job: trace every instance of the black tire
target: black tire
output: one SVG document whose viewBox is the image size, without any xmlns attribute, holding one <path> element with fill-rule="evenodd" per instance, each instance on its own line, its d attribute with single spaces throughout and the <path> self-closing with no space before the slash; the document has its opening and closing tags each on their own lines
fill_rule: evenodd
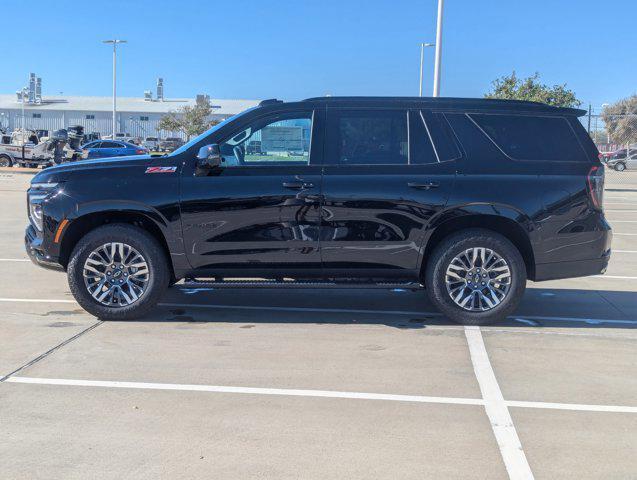
<svg viewBox="0 0 637 480">
<path fill-rule="evenodd" d="M 130 320 L 144 316 L 156 305 L 167 288 L 171 275 L 167 259 L 164 251 L 156 239 L 146 231 L 133 225 L 123 224 L 112 224 L 99 227 L 89 232 L 78 242 L 73 251 L 67 269 L 67 274 L 70 290 L 80 306 L 93 315 L 104 320 Z M 144 292 L 135 302 L 129 305 L 111 307 L 102 304 L 92 297 L 85 284 L 83 273 L 85 262 L 89 255 L 97 248 L 109 242 L 121 242 L 131 246 L 143 256 L 148 266 L 149 274 L 148 283 Z"/>
<path fill-rule="evenodd" d="M 625 170 L 626 169 L 626 165 L 624 163 L 620 162 L 616 164 L 615 164 L 614 168 L 615 170 L 620 172 Z"/>
<path fill-rule="evenodd" d="M 11 167 L 13 166 L 13 162 L 10 156 L 3 154 L 1 155 L 0 156 L 0 167 Z"/>
<path fill-rule="evenodd" d="M 464 325 L 486 325 L 501 321 L 514 312 L 518 305 L 525 291 L 527 275 L 525 263 L 518 249 L 507 239 L 498 233 L 482 229 L 467 229 L 451 235 L 446 238 L 437 246 L 428 260 L 425 272 L 425 283 L 429 298 L 436 307 L 449 319 Z M 469 311 L 456 304 L 447 289 L 446 281 L 446 272 L 453 259 L 468 248 L 489 248 L 497 253 L 508 265 L 511 276 L 511 282 L 508 292 L 498 305 L 486 311 Z"/>
</svg>

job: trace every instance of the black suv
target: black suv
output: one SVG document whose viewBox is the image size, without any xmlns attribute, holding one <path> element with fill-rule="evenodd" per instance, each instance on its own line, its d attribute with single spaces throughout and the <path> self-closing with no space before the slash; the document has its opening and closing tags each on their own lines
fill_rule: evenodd
<svg viewBox="0 0 637 480">
<path fill-rule="evenodd" d="M 449 318 L 465 324 L 484 324 L 502 319 L 514 311 L 524 292 L 527 279 L 539 281 L 604 273 L 610 257 L 611 231 L 602 211 L 604 172 L 595 147 L 577 118 L 586 112 L 529 102 L 474 99 L 327 97 L 287 103 L 272 99 L 223 122 L 163 158 L 140 156 L 77 162 L 47 169 L 35 177 L 28 192 L 29 225 L 26 231 L 26 250 L 36 264 L 67 271 L 70 288 L 81 307 L 103 319 L 131 319 L 145 314 L 157 303 L 168 286 L 179 280 L 205 281 L 217 287 L 425 288 L 434 304 Z"/>
</svg>

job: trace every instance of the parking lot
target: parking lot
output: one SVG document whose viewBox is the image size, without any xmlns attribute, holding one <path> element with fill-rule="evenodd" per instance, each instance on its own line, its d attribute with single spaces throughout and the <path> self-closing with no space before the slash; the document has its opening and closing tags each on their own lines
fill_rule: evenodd
<svg viewBox="0 0 637 480">
<path fill-rule="evenodd" d="M 362 290 L 218 290 L 174 286 L 156 311 L 142 322 L 101 322 L 80 309 L 69 292 L 65 274 L 38 269 L 28 261 L 21 242 L 26 221 L 25 192 L 32 175 L 0 170 L 0 202 L 3 227 L 0 231 L 0 449 L 3 479 L 74 478 L 291 478 L 486 478 L 637 478 L 637 172 L 608 173 L 605 199 L 606 213 L 614 231 L 613 256 L 606 276 L 530 284 L 519 311 L 504 324 L 481 328 L 453 325 L 431 307 L 422 292 Z"/>
</svg>

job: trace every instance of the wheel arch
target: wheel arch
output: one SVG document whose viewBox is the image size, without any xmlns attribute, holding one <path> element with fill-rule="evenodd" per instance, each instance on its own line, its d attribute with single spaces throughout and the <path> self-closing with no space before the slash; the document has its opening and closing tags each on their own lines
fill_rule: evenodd
<svg viewBox="0 0 637 480">
<path fill-rule="evenodd" d="M 429 235 L 424 250 L 421 263 L 420 274 L 422 279 L 427 266 L 427 262 L 435 248 L 448 236 L 462 230 L 476 228 L 493 231 L 507 238 L 518 250 L 523 257 L 527 272 L 527 278 L 531 279 L 535 278 L 535 257 L 529 231 L 534 229 L 530 221 L 522 223 L 508 216 L 476 212 L 468 213 L 456 214 L 438 222 Z"/>
<path fill-rule="evenodd" d="M 71 220 L 68 225 L 60 242 L 59 259 L 59 263 L 66 269 L 69 262 L 72 251 L 79 240 L 88 233 L 94 229 L 103 225 L 120 223 L 134 225 L 148 232 L 157 240 L 165 254 L 171 272 L 171 276 L 174 277 L 174 267 L 171 260 L 171 255 L 169 246 L 165 231 L 167 227 L 158 225 L 157 221 L 150 215 L 146 212 L 127 210 L 108 210 L 104 211 L 97 211 L 86 213 Z"/>
</svg>

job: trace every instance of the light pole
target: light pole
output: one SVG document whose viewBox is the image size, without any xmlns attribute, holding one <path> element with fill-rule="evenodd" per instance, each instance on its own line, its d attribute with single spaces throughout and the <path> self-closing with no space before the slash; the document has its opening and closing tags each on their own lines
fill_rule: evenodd
<svg viewBox="0 0 637 480">
<path fill-rule="evenodd" d="M 438 97 L 440 92 L 441 66 L 442 44 L 443 11 L 444 4 L 444 0 L 438 0 L 437 30 L 436 34 L 434 75 L 433 92 L 433 97 Z"/>
<path fill-rule="evenodd" d="M 116 65 L 117 45 L 121 43 L 127 43 L 127 40 L 113 39 L 108 40 L 104 40 L 103 43 L 109 44 L 113 44 L 113 96 L 112 123 L 112 139 L 115 140 L 116 126 Z"/>
<path fill-rule="evenodd" d="M 423 88 L 423 84 L 424 52 L 424 48 L 427 47 L 432 47 L 436 45 L 432 43 L 425 43 L 421 42 L 420 61 L 420 69 L 419 90 L 419 96 L 422 97 Z"/>
</svg>

